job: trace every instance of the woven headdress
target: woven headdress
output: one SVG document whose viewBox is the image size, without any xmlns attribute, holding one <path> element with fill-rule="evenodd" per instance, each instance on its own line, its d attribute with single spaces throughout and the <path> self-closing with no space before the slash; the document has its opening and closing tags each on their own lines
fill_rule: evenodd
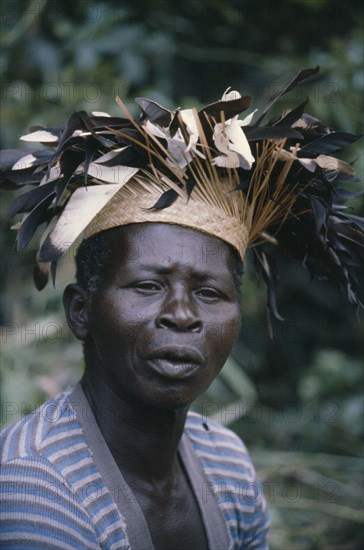
<svg viewBox="0 0 364 550">
<path fill-rule="evenodd" d="M 120 99 L 116 99 L 124 118 L 111 117 L 105 113 L 74 113 L 63 128 L 34 127 L 21 140 L 38 142 L 53 148 L 32 153 L 16 150 L 2 151 L 1 188 L 12 189 L 30 185 L 34 187 L 17 197 L 7 217 L 23 213 L 23 219 L 17 226 L 17 249 L 22 250 L 30 241 L 39 225 L 47 226 L 38 252 L 34 278 L 37 289 L 43 288 L 51 271 L 54 279 L 56 262 L 81 234 L 86 238 L 108 228 L 132 223 L 161 222 L 183 225 L 215 236 L 231 244 L 243 259 L 247 247 L 252 247 L 256 266 L 268 285 L 268 307 L 277 318 L 274 294 L 275 281 L 274 250 L 279 244 L 289 254 L 302 261 L 315 277 L 332 280 L 344 289 L 350 302 L 358 305 L 356 271 L 363 264 L 364 228 L 363 219 L 346 212 L 345 202 L 355 194 L 341 188 L 342 183 L 357 181 L 352 166 L 331 156 L 360 137 L 350 133 L 332 131 L 318 120 L 303 112 L 308 101 L 262 125 L 267 113 L 278 99 L 308 77 L 318 72 L 318 68 L 302 70 L 289 85 L 273 97 L 263 109 L 238 117 L 251 106 L 251 98 L 227 90 L 221 100 L 199 110 L 191 109 L 170 111 L 147 99 L 135 99 L 142 113 L 135 120 Z"/>
</svg>

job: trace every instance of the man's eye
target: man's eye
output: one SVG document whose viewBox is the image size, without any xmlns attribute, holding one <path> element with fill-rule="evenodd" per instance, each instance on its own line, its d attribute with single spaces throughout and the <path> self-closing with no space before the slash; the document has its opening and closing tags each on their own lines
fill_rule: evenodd
<svg viewBox="0 0 364 550">
<path fill-rule="evenodd" d="M 221 297 L 218 291 L 212 288 L 201 288 L 195 291 L 196 295 L 202 298 L 210 300 L 216 300 L 220 298 Z"/>
<path fill-rule="evenodd" d="M 161 285 L 158 283 L 154 281 L 141 281 L 132 285 L 132 287 L 139 291 L 147 293 L 148 292 L 153 292 L 158 291 L 161 289 Z"/>
</svg>

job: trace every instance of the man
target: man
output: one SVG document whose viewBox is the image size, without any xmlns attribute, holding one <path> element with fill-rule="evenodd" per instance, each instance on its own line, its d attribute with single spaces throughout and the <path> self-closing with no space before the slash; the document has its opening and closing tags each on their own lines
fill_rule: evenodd
<svg viewBox="0 0 364 550">
<path fill-rule="evenodd" d="M 38 186 L 19 197 L 10 213 L 27 212 L 18 231 L 18 248 L 26 246 L 38 225 L 52 218 L 57 221 L 42 243 L 34 276 L 37 286 L 42 288 L 60 256 L 83 230 L 85 236 L 77 255 L 77 283 L 65 288 L 64 302 L 68 323 L 84 347 L 85 373 L 80 384 L 50 401 L 26 419 L 3 432 L 2 458 L 3 508 L 2 538 L 4 547 L 35 548 L 227 549 L 267 548 L 268 519 L 265 502 L 246 448 L 231 431 L 187 411 L 192 402 L 205 391 L 223 366 L 239 331 L 239 290 L 245 249 L 254 243 L 256 261 L 269 287 L 269 310 L 275 315 L 273 265 L 266 242 L 274 246 L 281 242 L 296 255 L 304 250 L 305 262 L 320 274 L 332 273 L 345 288 L 352 302 L 356 300 L 354 261 L 362 237 L 356 220 L 341 212 L 330 198 L 331 181 L 350 168 L 338 161 L 333 175 L 333 160 L 319 151 L 327 151 L 333 138 L 329 130 L 303 113 L 303 107 L 283 116 L 281 126 L 250 126 L 252 115 L 240 121 L 237 114 L 249 106 L 250 100 L 231 92 L 199 113 L 189 110 L 171 113 L 149 100 L 138 100 L 143 112 L 137 123 L 119 102 L 127 119 L 112 119 L 101 113 L 89 118 L 82 112 L 72 116 L 63 131 L 39 129 L 25 139 L 48 141 L 56 146 L 55 154 L 10 155 L 3 179 L 8 186 L 24 171 L 24 181 Z M 335 251 L 342 249 L 344 236 L 356 235 L 346 246 L 350 257 L 338 254 L 334 269 L 329 261 Z M 326 220 L 318 219 L 314 204 L 319 196 Z M 219 339 L 211 328 L 217 323 L 223 327 Z M 294 83 L 316 70 L 300 72 Z M 303 140 L 304 145 L 291 145 L 292 140 Z"/>
<path fill-rule="evenodd" d="M 239 297 L 234 274 L 238 260 L 227 244 L 215 238 L 181 226 L 155 223 L 130 225 L 107 230 L 83 242 L 78 255 L 78 284 L 66 287 L 64 300 L 67 319 L 76 337 L 84 343 L 85 371 L 81 385 L 57 398 L 14 427 L 10 427 L 4 435 L 2 476 L 5 483 L 2 527 L 4 547 L 31 548 L 152 548 L 165 549 L 228 548 L 235 544 L 256 548 L 265 548 L 268 522 L 261 490 L 245 448 L 233 433 L 192 413 L 187 417 L 188 407 L 209 385 L 224 364 L 239 330 Z M 95 250 L 102 239 L 104 257 L 97 288 L 90 292 L 83 284 L 88 262 L 95 272 Z M 225 326 L 224 339 L 220 340 L 209 327 L 217 321 Z"/>
</svg>

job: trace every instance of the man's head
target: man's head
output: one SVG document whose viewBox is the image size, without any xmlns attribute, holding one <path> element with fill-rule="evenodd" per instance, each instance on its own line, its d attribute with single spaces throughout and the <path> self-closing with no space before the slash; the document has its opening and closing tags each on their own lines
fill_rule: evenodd
<svg viewBox="0 0 364 550">
<path fill-rule="evenodd" d="M 198 231 L 171 224 L 147 223 L 114 228 L 95 238 L 99 266 L 91 275 L 89 258 L 92 242 L 82 244 L 78 257 L 78 285 L 71 285 L 66 289 L 64 302 L 69 323 L 76 336 L 85 342 L 86 369 L 92 376 L 101 378 L 124 397 L 161 407 L 172 408 L 187 406 L 207 388 L 223 366 L 237 336 L 240 324 L 239 297 L 236 286 L 240 264 L 232 248 L 221 240 Z"/>
</svg>

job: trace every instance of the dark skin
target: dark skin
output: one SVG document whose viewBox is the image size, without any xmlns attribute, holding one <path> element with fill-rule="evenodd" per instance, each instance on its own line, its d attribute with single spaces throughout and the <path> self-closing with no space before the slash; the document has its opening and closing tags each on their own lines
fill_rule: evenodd
<svg viewBox="0 0 364 550">
<path fill-rule="evenodd" d="M 138 501 L 146 519 L 154 546 L 159 550 L 171 550 L 179 539 L 185 550 L 207 549 L 207 540 L 199 510 L 187 477 L 180 462 L 177 450 L 183 432 L 188 409 L 192 402 L 207 389 L 226 361 L 238 333 L 240 319 L 238 298 L 233 275 L 234 258 L 229 246 L 219 239 L 180 226 L 159 224 L 136 224 L 111 231 L 112 261 L 105 267 L 99 289 L 91 296 L 77 285 L 70 285 L 65 289 L 64 302 L 68 322 L 76 337 L 85 343 L 85 371 L 82 384 L 105 440 L 118 466 Z"/>
</svg>

